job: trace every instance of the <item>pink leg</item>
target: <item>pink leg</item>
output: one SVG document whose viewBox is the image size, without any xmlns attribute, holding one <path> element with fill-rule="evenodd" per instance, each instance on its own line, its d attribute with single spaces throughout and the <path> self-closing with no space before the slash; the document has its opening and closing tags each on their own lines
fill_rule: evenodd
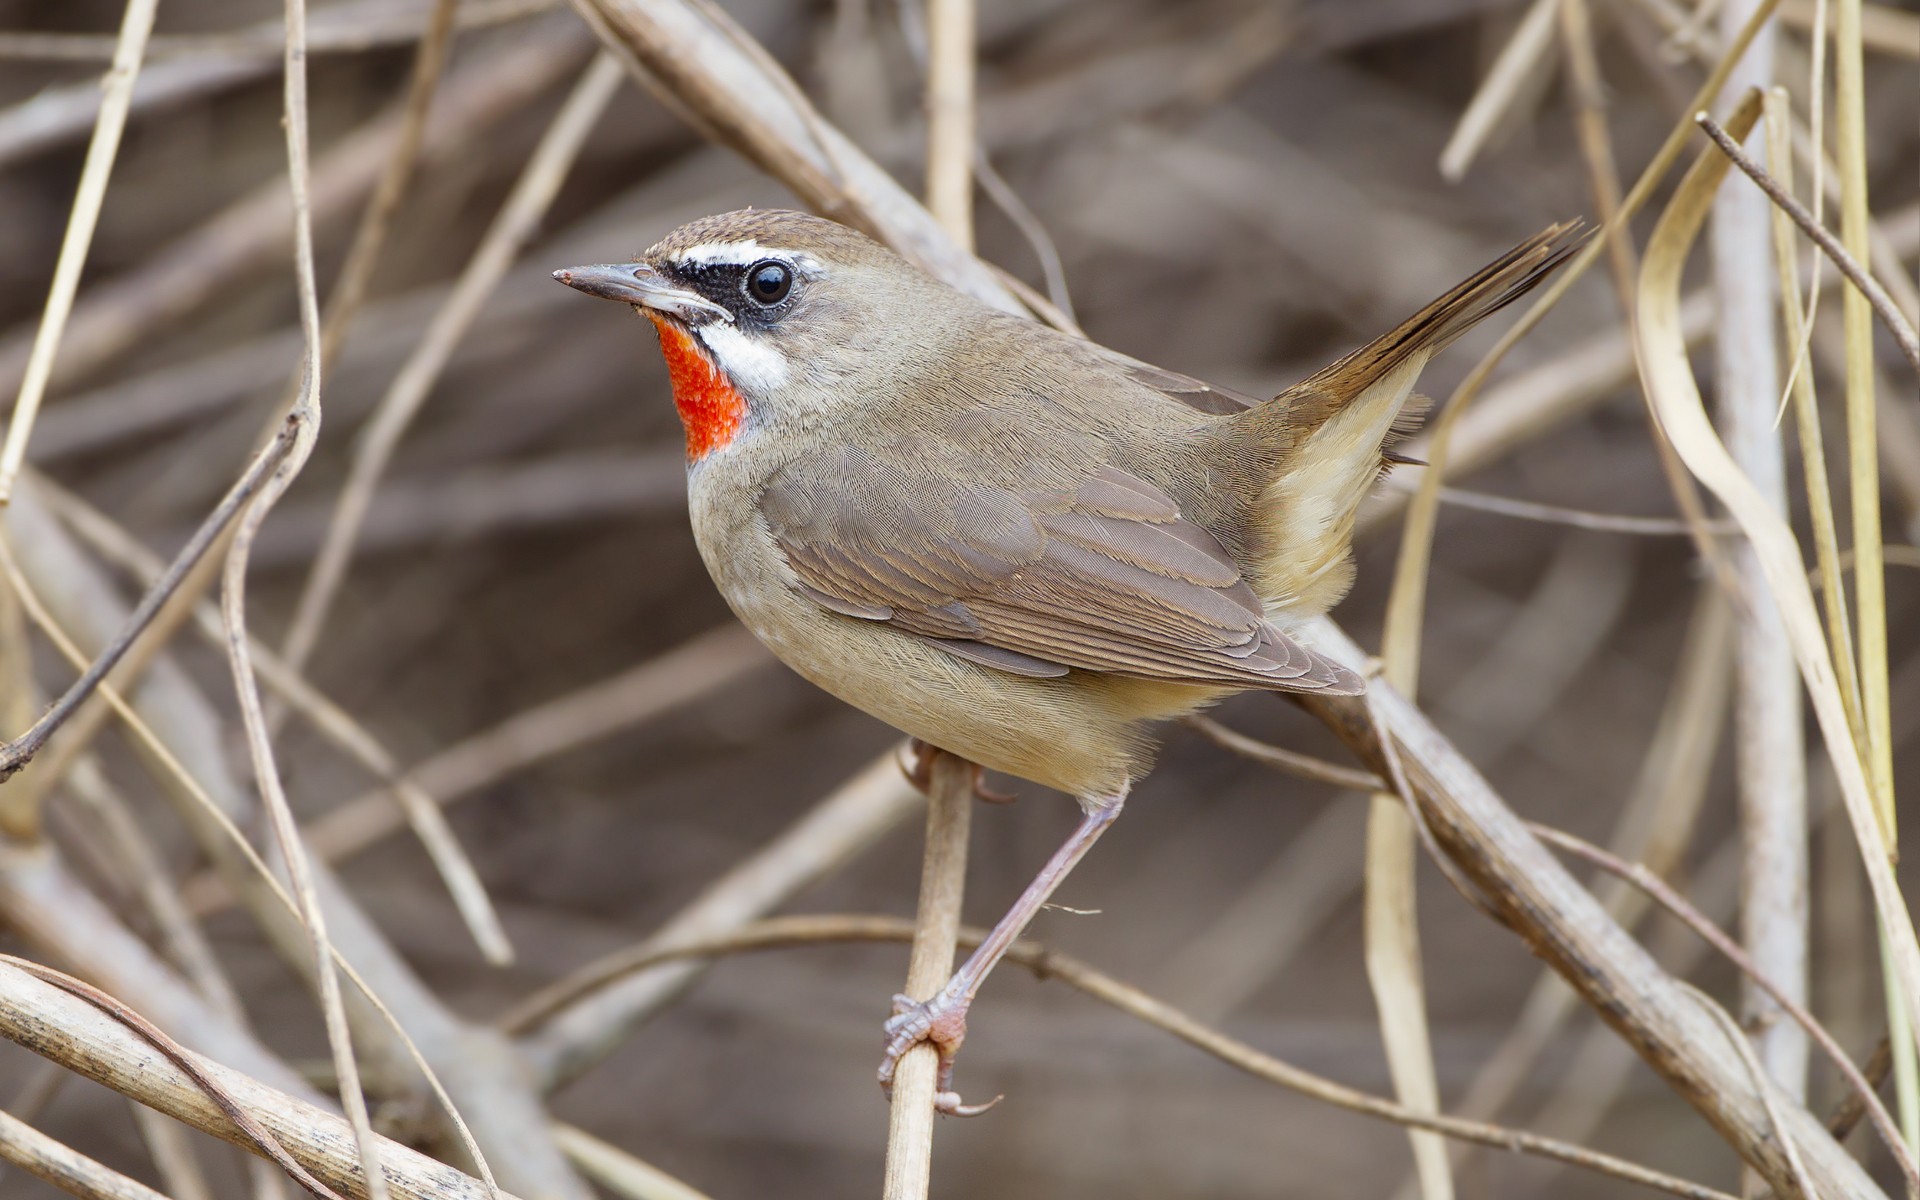
<svg viewBox="0 0 1920 1200">
<path fill-rule="evenodd" d="M 934 998 L 916 1002 L 905 996 L 894 997 L 894 1016 L 885 1024 L 886 1050 L 877 1078 L 889 1092 L 899 1058 L 921 1041 L 931 1042 L 942 1054 L 937 1109 L 950 1115 L 973 1116 L 993 1105 L 967 1106 L 950 1087 L 953 1060 L 965 1036 L 967 1012 L 982 983 L 1070 872 L 1122 810 L 1126 794 L 1124 787 L 1117 795 L 1082 799 L 1083 819 L 985 939 Z"/>
</svg>

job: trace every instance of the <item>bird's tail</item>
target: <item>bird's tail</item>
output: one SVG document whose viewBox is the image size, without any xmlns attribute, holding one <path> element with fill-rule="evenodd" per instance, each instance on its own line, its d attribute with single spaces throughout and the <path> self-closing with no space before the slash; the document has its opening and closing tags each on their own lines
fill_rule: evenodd
<svg viewBox="0 0 1920 1200">
<path fill-rule="evenodd" d="M 1264 578 L 1255 585 L 1273 606 L 1304 617 L 1325 610 L 1344 592 L 1351 575 L 1347 552 L 1356 510 L 1385 465 L 1397 459 L 1388 447 L 1417 419 L 1421 404 L 1412 393 L 1418 374 L 1433 354 L 1494 313 L 1530 291 L 1580 247 L 1590 233 L 1578 220 L 1554 225 L 1513 248 L 1391 330 L 1265 404 L 1226 419 L 1239 427 L 1237 441 L 1268 447 L 1271 481 L 1251 523 L 1259 535 Z"/>
</svg>

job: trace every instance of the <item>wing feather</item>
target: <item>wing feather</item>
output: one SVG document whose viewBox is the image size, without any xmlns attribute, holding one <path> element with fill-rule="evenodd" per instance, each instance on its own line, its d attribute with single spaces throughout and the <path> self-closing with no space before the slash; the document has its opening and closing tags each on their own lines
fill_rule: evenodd
<svg viewBox="0 0 1920 1200">
<path fill-rule="evenodd" d="M 1076 670 L 1199 684 L 1353 694 L 1363 687 L 1355 674 L 1298 644 L 1266 620 L 1262 604 L 1219 539 L 1182 515 L 1175 501 L 1155 485 L 1110 464 L 1091 463 L 1084 477 L 1030 486 L 988 486 L 954 479 L 950 471 L 903 446 L 843 447 L 827 470 L 779 471 L 761 495 L 760 511 L 809 600 L 841 615 L 886 624 L 965 660 L 1014 674 L 1044 678 Z"/>
</svg>

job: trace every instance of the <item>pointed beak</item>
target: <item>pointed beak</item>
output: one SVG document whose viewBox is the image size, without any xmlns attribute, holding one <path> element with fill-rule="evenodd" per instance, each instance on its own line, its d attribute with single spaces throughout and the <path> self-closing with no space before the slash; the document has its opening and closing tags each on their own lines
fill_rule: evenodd
<svg viewBox="0 0 1920 1200">
<path fill-rule="evenodd" d="M 660 312 L 675 317 L 690 326 L 699 326 L 715 321 L 732 321 L 728 311 L 695 292 L 677 285 L 644 261 L 624 264 L 602 264 L 555 270 L 552 275 L 557 281 L 588 294 Z"/>
</svg>

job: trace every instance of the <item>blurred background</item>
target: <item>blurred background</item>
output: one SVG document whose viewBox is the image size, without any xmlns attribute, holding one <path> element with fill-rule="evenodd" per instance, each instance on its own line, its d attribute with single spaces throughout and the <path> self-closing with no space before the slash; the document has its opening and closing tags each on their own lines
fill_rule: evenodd
<svg viewBox="0 0 1920 1200">
<path fill-rule="evenodd" d="M 435 378 L 381 479 L 306 674 L 439 794 L 518 956 L 490 966 L 373 775 L 295 713 L 277 743 L 290 800 L 313 828 L 351 808 L 362 832 L 328 844 L 349 891 L 450 1011 L 483 1022 L 586 962 L 643 938 L 891 745 L 897 735 L 776 666 L 734 631 L 686 529 L 679 430 L 649 329 L 548 279 L 554 267 L 626 258 L 690 217 L 792 196 L 639 87 L 623 82 Z M 1439 166 L 1465 110 L 1530 6 L 1513 0 L 1304 0 L 1298 3 L 985 0 L 980 10 L 980 139 L 1016 204 L 978 203 L 980 254 L 1071 307 L 1090 336 L 1136 357 L 1259 395 L 1274 393 L 1377 334 L 1528 233 L 1595 208 L 1559 43 L 1548 40 L 1450 180 Z M 1716 920 L 1732 925 L 1737 868 L 1725 640 L 1654 451 L 1614 292 L 1596 270 L 1509 357 L 1485 398 L 1461 489 L 1549 507 L 1517 516 L 1468 495 L 1441 512 L 1425 626 L 1421 702 L 1523 816 L 1619 845 L 1623 815 L 1685 804 L 1668 874 Z M 30 450 L 37 507 L 124 603 L 141 581 L 77 521 L 72 495 L 154 555 L 171 556 L 235 477 L 294 374 L 300 341 L 287 234 L 277 6 L 264 0 L 168 0 L 160 18 L 66 341 Z M 1263 769 L 1175 728 L 1158 769 L 1061 896 L 1031 932 L 1279 1057 L 1371 1092 L 1392 1093 L 1360 946 L 1364 799 Z M 991 1117 L 938 1128 L 935 1194 L 1002 1198 L 1394 1196 L 1412 1169 L 1405 1133 L 1262 1083 L 1073 992 L 1004 968 L 976 1007 L 957 1082 L 968 1096 L 1008 1095 Z M 728 958 L 550 1099 L 552 1113 L 717 1197 L 868 1195 L 877 1180 L 886 1111 L 871 1075 L 904 946 L 786 950 Z M 319 450 L 259 536 L 249 592 L 253 631 L 281 646 L 371 414 L 419 347 L 596 45 L 577 14 L 539 0 L 465 0 L 411 180 L 326 379 Z M 78 179 L 119 3 L 14 1 L 0 17 L 0 391 L 16 391 Z M 185 895 L 262 1041 L 298 1064 L 325 1061 L 323 1030 L 305 987 L 228 895 L 112 721 L 45 799 L 47 831 L 72 874 L 142 937 L 160 935 L 109 810 Z M 425 0 L 335 0 L 312 8 L 315 225 L 323 299 L 340 270 L 405 104 Z M 725 0 L 830 119 L 916 190 L 923 150 L 917 13 L 870 0 Z M 1710 1128 L 1580 1009 L 1548 1036 L 1492 1115 L 1732 1189 L 1737 1162 Z M 1462 1106 L 1541 976 L 1536 960 L 1423 864 L 1419 899 L 1438 1082 L 1449 1110 Z M 1591 4 L 1606 134 L 1629 184 L 1686 107 L 1719 38 L 1713 13 L 1644 0 Z M 1845 1047 L 1864 1058 L 1885 1026 L 1879 968 L 1857 859 L 1813 734 L 1813 1002 Z M 1901 361 L 1882 357 L 1888 599 L 1897 778 L 1920 770 L 1919 404 Z M 1920 18 L 1912 4 L 1877 4 L 1867 54 L 1871 204 L 1909 279 L 1920 232 Z M 29 1054 L 0 1044 L 0 1106 L 29 1105 L 40 1128 L 144 1180 L 156 1175 L 127 1102 L 74 1078 L 51 1087 Z M 1072 824 L 1064 798 L 997 778 L 1021 800 L 976 811 L 967 916 L 989 924 Z M 912 915 L 921 823 L 910 806 L 783 907 Z M 1359 582 L 1335 618 L 1376 647 L 1411 467 L 1384 486 L 1358 546 Z M 1502 1154 L 1468 1154 L 1458 1172 L 1464 1196 L 1585 1198 L 1625 1194 L 1627 1184 Z M 188 629 L 169 646 L 176 679 L 219 717 L 216 754 L 243 780 L 246 760 L 224 653 Z M 1287 703 L 1255 694 L 1221 706 L 1220 721 L 1264 740 L 1347 763 L 1338 742 Z M 1735 997 L 1738 976 L 1662 916 L 1639 926 L 1660 959 L 1718 997 Z M 1812 347 L 1840 460 L 1838 301 L 1827 295 Z M 41 636 L 8 679 L 36 679 L 40 698 L 8 710 L 9 736 L 73 675 Z M 1787 0 L 1776 44 L 1779 79 L 1804 92 L 1811 2 Z M 1507 324 L 1499 317 L 1428 369 L 1422 389 L 1443 399 Z M 0 912 L 0 949 L 53 960 L 60 942 L 21 905 Z M 245 1194 L 231 1157 L 203 1143 L 214 1195 Z M 0 1195 L 36 1200 L 56 1193 L 16 1172 L 0 1177 Z M 403 1103 L 388 1127 L 444 1153 Z M 1840 1093 L 1817 1064 L 1810 1103 L 1823 1113 Z M 502 725 L 543 710 L 549 726 Z"/>
</svg>

